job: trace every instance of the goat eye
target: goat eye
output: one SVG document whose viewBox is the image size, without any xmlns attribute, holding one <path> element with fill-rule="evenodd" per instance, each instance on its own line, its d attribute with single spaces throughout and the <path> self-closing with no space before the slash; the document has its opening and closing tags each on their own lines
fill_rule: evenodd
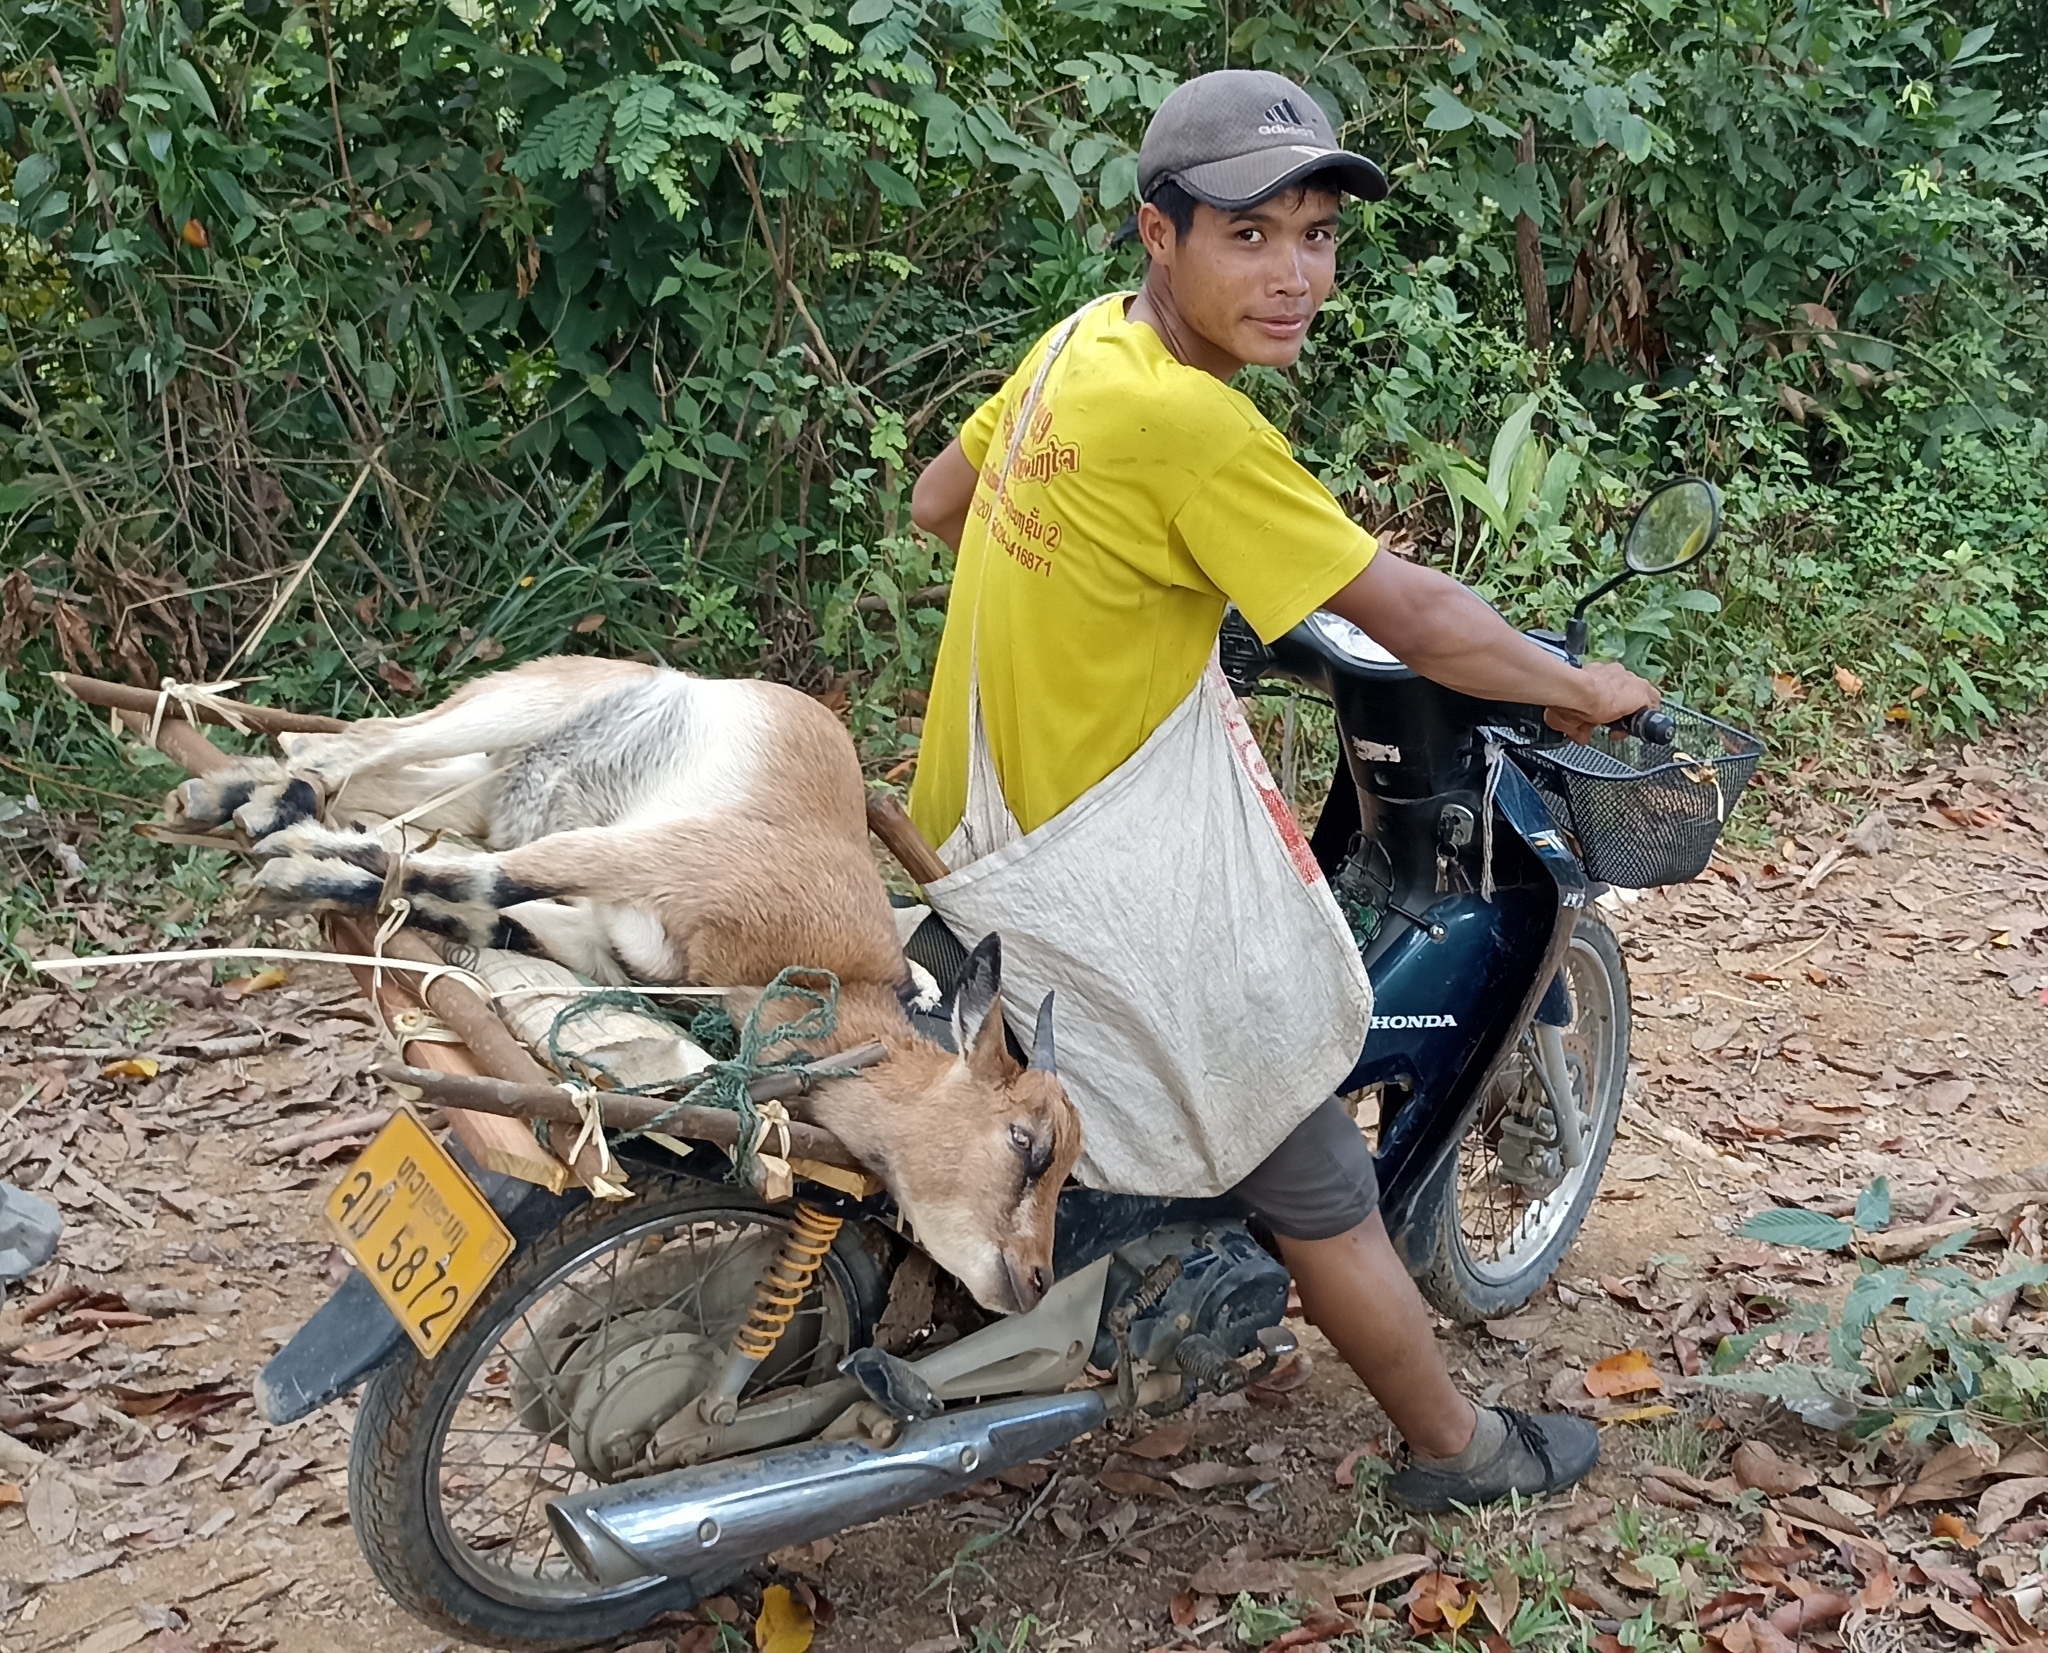
<svg viewBox="0 0 2048 1653">
<path fill-rule="evenodd" d="M 1008 1129 L 1009 1140 L 1018 1151 L 1028 1154 L 1033 1150 L 1034 1144 L 1031 1135 L 1021 1126 L 1013 1124 Z"/>
</svg>

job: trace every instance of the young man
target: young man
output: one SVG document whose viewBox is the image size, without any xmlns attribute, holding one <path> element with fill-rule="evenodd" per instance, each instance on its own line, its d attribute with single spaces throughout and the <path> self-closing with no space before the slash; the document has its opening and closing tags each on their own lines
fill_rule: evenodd
<svg viewBox="0 0 2048 1653">
<path fill-rule="evenodd" d="M 1201 679 L 1228 601 L 1269 641 L 1324 607 L 1360 626 L 1419 673 L 1474 696 L 1548 706 L 1552 725 L 1577 737 L 1657 702 L 1656 690 L 1616 664 L 1574 668 L 1525 640 L 1477 596 L 1438 572 L 1386 555 L 1293 458 L 1285 440 L 1228 381 L 1245 365 L 1291 366 L 1333 281 L 1341 194 L 1379 199 L 1388 187 L 1377 165 L 1339 149 L 1328 120 L 1306 92 L 1276 74 L 1232 69 L 1202 76 L 1175 90 L 1156 113 L 1140 150 L 1138 231 L 1151 261 L 1140 293 L 1093 306 L 1063 340 L 1055 383 L 1040 368 L 1044 343 L 916 481 L 913 518 L 959 552 L 952 614 L 940 653 L 910 807 L 928 840 L 945 843 L 968 800 L 970 676 L 1003 801 L 1025 834 L 1053 819 L 1131 758 Z M 1381 1403 L 1410 1446 L 1410 1463 L 1391 1479 L 1393 1496 L 1421 1510 L 1552 1491 L 1580 1479 L 1598 1459 L 1597 1431 L 1577 1418 L 1475 1408 L 1455 1388 L 1434 1338 L 1432 1317 L 1394 1252 L 1378 1211 L 1371 1152 L 1334 1097 L 1318 1107 L 1234 1193 L 1273 1230 L 1307 1312 Z M 989 510 L 1000 482 L 1009 504 Z"/>
</svg>

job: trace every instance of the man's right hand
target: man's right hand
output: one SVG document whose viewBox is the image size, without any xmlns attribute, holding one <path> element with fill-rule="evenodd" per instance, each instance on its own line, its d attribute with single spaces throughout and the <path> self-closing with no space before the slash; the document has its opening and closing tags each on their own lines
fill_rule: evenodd
<svg viewBox="0 0 2048 1653">
<path fill-rule="evenodd" d="M 1618 664 L 1600 663 L 1580 669 L 1522 635 L 1474 593 L 1438 571 L 1383 552 L 1324 606 L 1361 628 L 1419 674 L 1476 698 L 1545 706 L 1549 725 L 1576 740 L 1588 740 L 1594 729 L 1660 703 L 1656 688 Z"/>
<path fill-rule="evenodd" d="M 1587 742 L 1598 727 L 1619 722 L 1640 711 L 1657 707 L 1662 699 L 1657 688 L 1616 662 L 1602 662 L 1583 666 L 1576 671 L 1575 693 L 1570 701 L 1550 704 L 1544 717 L 1549 726 L 1577 742 Z"/>
</svg>

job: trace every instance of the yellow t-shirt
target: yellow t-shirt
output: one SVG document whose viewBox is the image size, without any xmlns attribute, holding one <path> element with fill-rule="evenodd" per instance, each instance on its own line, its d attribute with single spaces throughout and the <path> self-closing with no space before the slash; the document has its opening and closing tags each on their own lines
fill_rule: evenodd
<svg viewBox="0 0 2048 1653">
<path fill-rule="evenodd" d="M 1246 397 L 1212 375 L 1178 362 L 1150 326 L 1126 320 L 1124 299 L 1113 298 L 1089 310 L 1053 365 L 999 506 L 993 503 L 999 472 L 1049 338 L 1041 340 L 1002 389 L 971 416 L 959 435 L 964 454 L 981 471 L 961 543 L 910 802 L 915 823 L 933 844 L 949 838 L 966 807 L 968 657 L 977 652 L 983 723 L 1008 806 L 1027 833 L 1052 818 L 1127 760 L 1194 687 L 1213 648 L 1228 601 L 1269 641 L 1292 628 L 1363 570 L 1377 549 Z"/>
</svg>

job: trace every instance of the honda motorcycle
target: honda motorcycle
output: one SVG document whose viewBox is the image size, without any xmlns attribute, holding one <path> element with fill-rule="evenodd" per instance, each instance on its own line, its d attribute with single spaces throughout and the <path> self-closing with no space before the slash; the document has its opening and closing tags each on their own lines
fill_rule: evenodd
<svg viewBox="0 0 2048 1653">
<path fill-rule="evenodd" d="M 378 1579 L 414 1615 L 465 1640 L 514 1649 L 567 1648 L 619 1637 L 710 1594 L 772 1553 L 964 1488 L 1130 1413 L 1167 1414 L 1202 1392 L 1241 1389 L 1287 1352 L 1288 1273 L 1229 1200 L 1159 1200 L 1069 1187 L 1060 1204 L 1054 1285 L 1029 1314 L 994 1318 L 932 1265 L 871 1185 L 800 1181 L 795 1200 L 772 1205 L 730 1181 L 726 1155 L 705 1144 L 674 1153 L 641 1137 L 626 1145 L 635 1197 L 618 1203 L 557 1194 L 462 1161 L 460 1178 L 498 1214 L 501 1261 L 463 1313 L 436 1314 L 457 1295 L 426 1274 L 428 1246 L 368 1257 L 261 1374 L 258 1403 L 280 1424 L 366 1384 L 354 1432 L 349 1495 L 355 1531 Z M 1363 954 L 1376 996 L 1371 1038 L 1341 1089 L 1375 1137 L 1385 1221 L 1426 1295 L 1455 1320 L 1498 1316 L 1526 1302 L 1554 1272 L 1596 1194 L 1621 1107 L 1631 1028 L 1627 970 L 1615 938 L 1590 905 L 1604 887 L 1676 883 L 1700 872 L 1762 749 L 1754 738 L 1682 708 L 1645 714 L 1583 746 L 1550 731 L 1539 707 L 1477 701 L 1420 678 L 1346 621 L 1320 612 L 1267 649 L 1234 617 L 1221 640 L 1226 669 L 1243 692 L 1276 678 L 1330 702 L 1341 752 L 1311 843 Z M 1567 658 L 1584 652 L 1586 607 L 1629 577 L 1672 572 L 1704 554 L 1720 530 L 1716 491 L 1692 478 L 1660 487 L 1630 524 L 1621 571 L 1582 599 L 1565 634 L 1529 633 Z M 419 1178 L 420 1149 L 383 1190 L 359 1171 L 334 1196 L 368 1234 L 388 1188 Z M 932 918 L 906 949 L 940 981 L 952 981 L 965 950 Z M 1092 1367 L 1110 1380 L 1070 1390 Z M 947 1037 L 943 1006 L 925 1031 Z"/>
</svg>

